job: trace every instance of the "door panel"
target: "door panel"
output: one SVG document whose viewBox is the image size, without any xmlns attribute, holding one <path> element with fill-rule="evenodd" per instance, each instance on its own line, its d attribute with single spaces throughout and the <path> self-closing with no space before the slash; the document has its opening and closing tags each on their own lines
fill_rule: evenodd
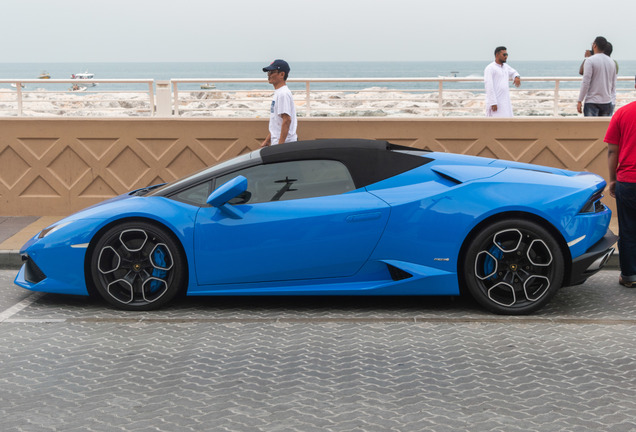
<svg viewBox="0 0 636 432">
<path fill-rule="evenodd" d="M 216 208 L 207 207 L 200 209 L 195 226 L 195 263 L 199 285 L 277 281 L 351 276 L 356 273 L 366 261 L 379 241 L 388 220 L 390 209 L 386 203 L 365 191 L 361 190 L 339 195 L 233 206 L 242 214 L 242 218 L 231 218 Z"/>
</svg>

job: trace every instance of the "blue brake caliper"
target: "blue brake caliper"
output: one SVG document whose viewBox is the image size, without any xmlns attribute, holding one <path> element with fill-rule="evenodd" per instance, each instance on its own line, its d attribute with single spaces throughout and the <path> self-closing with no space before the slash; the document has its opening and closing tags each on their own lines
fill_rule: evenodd
<svg viewBox="0 0 636 432">
<path fill-rule="evenodd" d="M 152 262 L 157 266 L 166 267 L 165 253 L 163 249 L 158 247 L 154 250 Z M 152 276 L 163 280 L 167 274 L 167 271 L 162 269 L 154 268 Z M 161 282 L 156 280 L 152 280 L 150 286 L 151 292 L 155 292 L 162 286 Z"/>
<path fill-rule="evenodd" d="M 490 259 L 484 260 L 484 275 L 492 274 L 495 269 L 496 263 L 503 257 L 503 253 L 501 249 L 493 245 L 489 251 L 490 256 L 491 254 L 496 260 Z M 497 275 L 493 274 L 489 279 L 491 280 L 496 279 Z"/>
</svg>

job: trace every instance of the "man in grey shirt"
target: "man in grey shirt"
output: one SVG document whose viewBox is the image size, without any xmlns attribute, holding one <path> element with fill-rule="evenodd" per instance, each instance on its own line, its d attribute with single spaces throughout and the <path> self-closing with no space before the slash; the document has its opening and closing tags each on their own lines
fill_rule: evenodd
<svg viewBox="0 0 636 432">
<path fill-rule="evenodd" d="M 616 81 L 617 75 L 616 64 L 609 56 L 604 54 L 608 47 L 608 42 L 604 37 L 598 36 L 592 45 L 594 54 L 585 60 L 583 78 L 580 90 L 577 107 L 577 111 L 587 116 L 612 116 L 616 95 Z M 585 100 L 584 109 L 582 109 L 583 102 Z"/>
</svg>

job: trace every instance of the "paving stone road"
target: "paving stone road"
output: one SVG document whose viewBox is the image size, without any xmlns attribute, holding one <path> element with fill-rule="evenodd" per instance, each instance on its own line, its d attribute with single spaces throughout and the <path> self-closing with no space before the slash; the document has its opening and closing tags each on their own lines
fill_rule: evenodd
<svg viewBox="0 0 636 432">
<path fill-rule="evenodd" d="M 191 298 L 157 312 L 136 313 L 117 311 L 90 299 L 30 293 L 11 284 L 16 272 L 0 270 L 0 431 L 540 431 L 636 431 L 636 292 L 617 285 L 618 271 L 603 271 L 581 286 L 562 289 L 547 308 L 529 317 L 504 317 L 486 313 L 467 300 L 444 298 Z"/>
</svg>

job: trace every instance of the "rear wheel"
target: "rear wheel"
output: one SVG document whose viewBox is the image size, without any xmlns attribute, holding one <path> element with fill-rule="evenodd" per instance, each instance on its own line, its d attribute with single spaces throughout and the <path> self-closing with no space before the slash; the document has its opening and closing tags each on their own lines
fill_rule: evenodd
<svg viewBox="0 0 636 432">
<path fill-rule="evenodd" d="M 532 313 L 544 306 L 562 285 L 564 272 L 564 261 L 562 253 L 557 242 L 549 232 L 536 223 L 521 219 L 513 219 L 494 223 L 481 231 L 471 242 L 467 249 L 463 261 L 462 276 L 465 285 L 479 304 L 496 313 L 511 315 Z"/>
<path fill-rule="evenodd" d="M 93 251 L 90 265 L 92 280 L 97 291 L 108 303 L 120 309 L 131 310 L 149 310 L 158 308 L 169 302 L 184 288 L 185 280 L 184 264 L 185 260 L 176 242 L 168 232 L 161 228 L 146 222 L 126 222 L 109 229 L 97 242 Z"/>
</svg>

